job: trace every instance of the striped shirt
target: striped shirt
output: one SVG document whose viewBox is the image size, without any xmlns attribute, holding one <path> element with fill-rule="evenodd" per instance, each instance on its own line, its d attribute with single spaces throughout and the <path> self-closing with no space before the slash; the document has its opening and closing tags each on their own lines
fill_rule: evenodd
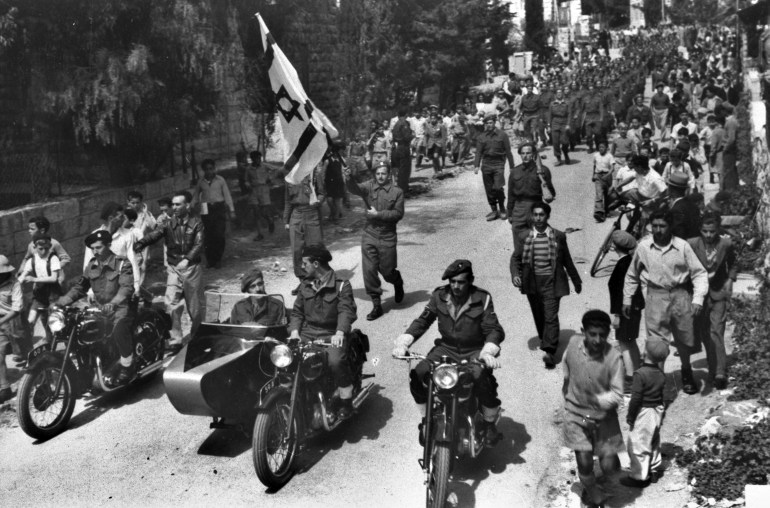
<svg viewBox="0 0 770 508">
<path fill-rule="evenodd" d="M 547 232 L 540 233 L 536 232 L 532 242 L 533 256 L 533 262 L 535 270 L 535 274 L 551 274 L 551 266 L 549 240 Z"/>
</svg>

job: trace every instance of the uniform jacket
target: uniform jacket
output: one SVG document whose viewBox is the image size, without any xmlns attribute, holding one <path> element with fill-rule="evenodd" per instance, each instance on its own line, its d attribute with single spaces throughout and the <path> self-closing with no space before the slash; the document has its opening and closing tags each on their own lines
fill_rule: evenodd
<svg viewBox="0 0 770 508">
<path fill-rule="evenodd" d="M 190 264 L 199 264 L 201 260 L 201 255 L 204 239 L 204 226 L 199 216 L 188 215 L 186 224 L 183 224 L 182 220 L 175 216 L 171 220 L 155 229 L 134 245 L 140 249 L 152 244 L 163 238 L 165 242 L 168 264 L 174 266 L 184 259 L 188 260 Z"/>
<path fill-rule="evenodd" d="M 505 132 L 501 129 L 495 128 L 492 133 L 483 132 L 477 135 L 476 140 L 476 151 L 474 165 L 477 168 L 483 157 L 488 157 L 504 159 L 508 160 L 510 167 L 513 167 L 513 157 L 511 151 L 510 140 Z"/>
<path fill-rule="evenodd" d="M 290 330 L 296 330 L 302 332 L 303 326 L 332 335 L 339 330 L 346 334 L 350 333 L 352 324 L 357 319 L 357 308 L 353 296 L 351 284 L 346 280 L 340 278 L 332 271 L 325 284 L 317 291 L 313 288 L 313 279 L 303 279 L 294 304 L 290 321 Z"/>
<path fill-rule="evenodd" d="M 569 120 L 571 116 L 571 107 L 568 101 L 563 100 L 561 101 L 554 100 L 550 105 L 550 109 L 547 117 L 551 124 L 551 129 L 564 128 L 569 124 Z"/>
<path fill-rule="evenodd" d="M 531 162 L 527 164 L 522 163 L 512 168 L 508 180 L 508 197 L 507 210 L 509 217 L 512 214 L 516 201 L 522 200 L 541 201 L 543 196 L 542 183 L 537 173 L 536 162 Z M 556 197 L 556 192 L 552 182 L 551 172 L 546 166 L 542 166 L 543 177 L 552 195 Z"/>
<path fill-rule="evenodd" d="M 234 305 L 231 314 L 230 323 L 235 324 L 241 324 L 249 322 L 255 322 L 261 325 L 272 326 L 282 324 L 286 313 L 282 300 L 269 296 L 255 296 L 245 298 Z"/>
<path fill-rule="evenodd" d="M 539 96 L 533 93 L 529 93 L 522 96 L 520 103 L 520 109 L 523 115 L 528 115 L 530 116 L 538 114 L 541 108 L 541 101 Z"/>
<path fill-rule="evenodd" d="M 446 126 L 439 120 L 435 125 L 428 121 L 425 126 L 425 145 L 428 149 L 433 147 L 435 145 L 442 149 L 446 148 L 447 132 Z"/>
<path fill-rule="evenodd" d="M 428 303 L 419 317 L 413 321 L 405 333 L 409 334 L 418 339 L 430 328 L 434 321 L 438 318 L 438 330 L 441 337 L 436 344 L 460 349 L 465 352 L 481 349 L 487 341 L 498 345 L 503 341 L 505 335 L 495 313 L 491 295 L 484 290 L 475 286 L 471 286 L 470 293 L 466 302 L 454 315 L 449 309 L 454 306 L 450 303 L 451 295 L 450 286 L 446 285 L 435 289 Z"/>
<path fill-rule="evenodd" d="M 302 211 L 313 209 L 319 209 L 321 205 L 320 199 L 325 195 L 325 173 L 317 168 L 313 170 L 312 183 L 315 186 L 316 196 L 320 200 L 310 205 L 312 195 L 311 182 L 311 176 L 305 177 L 300 184 L 295 185 L 286 183 L 285 187 L 285 196 L 283 220 L 285 224 L 289 224 L 293 211 L 297 210 Z"/>
<path fill-rule="evenodd" d="M 717 268 L 714 274 L 709 280 L 709 295 L 712 300 L 719 301 L 730 297 L 730 293 L 723 289 L 725 284 L 728 279 L 736 280 L 738 271 L 734 246 L 729 238 L 720 238 L 716 247 L 716 255 L 715 264 Z M 706 251 L 706 247 L 702 237 L 698 236 L 688 240 L 688 242 L 704 267 L 706 267 L 707 258 Z"/>
<path fill-rule="evenodd" d="M 365 232 L 377 235 L 388 233 L 396 234 L 396 225 L 404 217 L 404 198 L 402 190 L 390 181 L 381 186 L 373 179 L 358 185 L 352 178 L 347 181 L 348 190 L 353 193 L 364 197 L 370 206 L 375 208 L 378 213 L 376 217 L 367 216 L 366 221 Z"/>
<path fill-rule="evenodd" d="M 119 259 L 111 252 L 105 261 L 100 262 L 94 257 L 89 263 L 84 270 L 83 274 L 68 292 L 60 300 L 61 304 L 68 305 L 86 296 L 90 288 L 93 292 L 95 300 L 100 304 L 112 303 L 120 307 L 127 308 L 129 299 L 134 293 L 134 278 L 131 263 Z"/>
<path fill-rule="evenodd" d="M 571 257 L 568 247 L 565 233 L 552 228 L 554 233 L 556 244 L 555 260 L 552 260 L 555 297 L 563 297 L 570 293 L 568 281 L 568 275 L 575 286 L 582 286 L 582 281 Z M 521 290 L 522 294 L 535 294 L 537 290 L 537 285 L 533 263 L 524 263 L 522 257 L 523 249 L 517 249 L 511 257 L 510 266 L 512 280 L 516 277 L 521 277 L 522 283 Z M 520 237 L 523 245 L 528 236 L 532 235 L 534 230 L 530 229 L 521 233 Z"/>
</svg>

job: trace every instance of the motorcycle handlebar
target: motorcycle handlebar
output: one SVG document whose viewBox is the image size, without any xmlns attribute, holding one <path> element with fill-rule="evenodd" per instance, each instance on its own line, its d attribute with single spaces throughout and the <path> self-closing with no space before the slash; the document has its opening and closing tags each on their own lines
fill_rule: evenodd
<svg viewBox="0 0 770 508">
<path fill-rule="evenodd" d="M 415 353 L 409 353 L 405 355 L 392 355 L 393 359 L 409 361 L 414 360 L 426 360 L 436 365 L 442 364 L 442 360 L 432 360 L 428 359 L 426 355 L 423 355 Z M 477 364 L 487 369 L 492 369 L 487 364 L 477 358 L 473 358 L 466 363 Z M 454 365 L 463 365 L 459 362 Z"/>
</svg>

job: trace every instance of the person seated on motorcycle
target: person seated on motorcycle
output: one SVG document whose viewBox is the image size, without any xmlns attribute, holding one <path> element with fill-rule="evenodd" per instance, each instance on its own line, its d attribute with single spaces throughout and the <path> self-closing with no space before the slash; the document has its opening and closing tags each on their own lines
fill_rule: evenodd
<svg viewBox="0 0 770 508">
<path fill-rule="evenodd" d="M 97 230 L 85 238 L 85 246 L 91 249 L 93 256 L 84 270 L 83 274 L 67 293 L 58 299 L 57 305 L 66 306 L 86 296 L 89 290 L 93 290 L 94 298 L 106 315 L 113 320 L 113 329 L 112 336 L 115 342 L 121 359 L 107 373 L 105 380 L 111 387 L 125 384 L 132 380 L 136 373 L 133 355 L 133 342 L 131 332 L 135 312 L 129 304 L 134 291 L 134 280 L 131 263 L 117 257 L 110 249 L 112 236 L 107 230 Z"/>
<path fill-rule="evenodd" d="M 309 341 L 331 337 L 332 348 L 326 348 L 328 365 L 339 391 L 340 406 L 337 412 L 338 419 L 346 419 L 353 415 L 352 398 L 353 391 L 352 376 L 348 360 L 348 350 L 347 337 L 351 331 L 351 326 L 357 317 L 357 310 L 350 282 L 338 277 L 329 265 L 333 255 L 322 245 L 309 245 L 302 250 L 302 268 L 306 274 L 300 285 L 294 304 L 289 325 L 290 339 L 299 339 Z"/>
<path fill-rule="evenodd" d="M 457 362 L 477 359 L 490 368 L 485 370 L 481 365 L 474 365 L 474 391 L 480 403 L 484 421 L 481 431 L 486 443 L 493 444 L 499 439 L 496 423 L 501 403 L 497 394 L 497 382 L 490 369 L 501 367 L 498 356 L 505 333 L 495 314 L 491 294 L 475 285 L 471 262 L 467 260 L 455 260 L 443 273 L 442 280 L 449 280 L 449 284 L 437 288 L 432 294 L 429 302 L 419 317 L 415 319 L 406 331 L 395 340 L 394 356 L 402 356 L 406 354 L 410 345 L 422 336 L 438 317 L 438 328 L 441 338 L 435 341 L 435 347 L 428 353 L 427 358 L 434 361 L 446 356 Z M 422 418 L 419 428 L 422 435 L 428 395 L 427 388 L 430 365 L 427 361 L 422 361 L 410 372 L 410 389 Z"/>
<path fill-rule="evenodd" d="M 266 296 L 253 296 L 242 299 L 235 304 L 231 312 L 230 324 L 252 324 L 270 326 L 281 324 L 286 314 L 283 302 L 274 297 Z M 241 292 L 256 295 L 266 295 L 264 278 L 261 270 L 255 269 L 243 275 L 241 282 Z"/>
</svg>

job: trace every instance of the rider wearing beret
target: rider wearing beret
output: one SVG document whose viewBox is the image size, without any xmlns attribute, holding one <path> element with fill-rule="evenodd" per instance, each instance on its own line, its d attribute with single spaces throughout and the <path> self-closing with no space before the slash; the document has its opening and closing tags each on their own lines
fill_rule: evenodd
<svg viewBox="0 0 770 508">
<path fill-rule="evenodd" d="M 133 343 L 131 333 L 131 327 L 135 313 L 129 305 L 130 299 L 134 292 L 134 278 L 130 263 L 117 257 L 110 249 L 112 235 L 107 230 L 97 230 L 86 237 L 85 245 L 92 250 L 94 256 L 85 268 L 83 274 L 67 293 L 57 301 L 57 305 L 67 306 L 86 296 L 90 288 L 93 292 L 95 301 L 102 306 L 102 310 L 114 321 L 113 336 L 121 359 L 107 373 L 105 381 L 114 387 L 125 384 L 132 380 L 136 373 L 133 357 Z"/>
<path fill-rule="evenodd" d="M 461 259 L 453 262 L 444 272 L 442 279 L 450 282 L 434 290 L 428 303 L 421 314 L 395 342 L 393 356 L 402 356 L 406 354 L 408 347 L 428 330 L 434 321 L 438 318 L 438 328 L 441 338 L 435 341 L 435 346 L 427 355 L 428 360 L 437 361 L 444 355 L 456 361 L 478 359 L 491 369 L 498 368 L 500 364 L 497 358 L 505 333 L 495 313 L 491 295 L 486 291 L 473 285 L 474 278 L 471 261 Z M 499 413 L 500 401 L 497 395 L 497 382 L 490 370 L 474 364 L 473 374 L 476 393 L 479 399 L 484 419 L 483 433 L 488 444 L 494 444 L 499 438 L 495 423 Z M 427 397 L 427 377 L 431 369 L 428 361 L 422 361 L 410 372 L 410 388 L 421 415 L 425 416 Z"/>
<path fill-rule="evenodd" d="M 306 341 L 331 338 L 332 347 L 326 349 L 328 365 L 339 391 L 341 405 L 337 412 L 338 419 L 346 419 L 352 416 L 352 376 L 347 358 L 348 346 L 347 337 L 350 333 L 352 324 L 357 318 L 357 310 L 350 282 L 337 276 L 329 264 L 333 257 L 323 245 L 305 246 L 302 252 L 302 266 L 305 276 L 298 289 L 289 325 L 290 339 L 299 339 Z"/>
</svg>

